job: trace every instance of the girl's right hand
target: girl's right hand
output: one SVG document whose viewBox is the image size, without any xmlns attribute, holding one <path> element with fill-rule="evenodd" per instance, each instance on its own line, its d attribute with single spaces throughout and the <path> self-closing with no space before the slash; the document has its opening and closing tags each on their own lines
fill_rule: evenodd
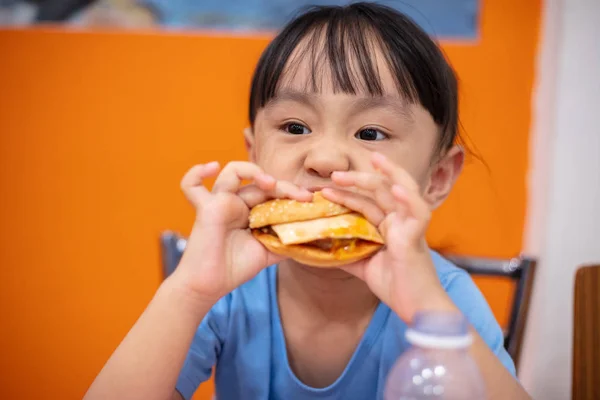
<svg viewBox="0 0 600 400">
<path fill-rule="evenodd" d="M 196 219 L 186 245 L 186 249 L 178 266 L 172 276 L 194 295 L 200 297 L 203 301 L 214 302 L 253 277 L 264 268 L 283 259 L 271 253 L 253 237 L 247 228 L 249 212 L 252 207 L 271 198 L 289 198 L 301 201 L 311 201 L 312 193 L 288 182 L 278 181 L 263 172 L 261 168 L 251 162 L 232 162 L 226 165 L 219 174 L 211 192 L 203 186 L 203 180 L 216 176 L 220 168 L 216 161 L 208 164 L 196 165 L 189 170 L 181 181 L 181 187 L 187 198 L 196 209 Z M 244 179 L 252 182 L 242 187 Z"/>
</svg>

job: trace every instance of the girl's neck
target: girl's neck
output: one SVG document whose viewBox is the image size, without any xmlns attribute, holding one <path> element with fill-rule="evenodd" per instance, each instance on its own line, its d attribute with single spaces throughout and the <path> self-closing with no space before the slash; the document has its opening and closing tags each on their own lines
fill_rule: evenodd
<svg viewBox="0 0 600 400">
<path fill-rule="evenodd" d="M 298 312 L 307 311 L 314 313 L 315 322 L 329 322 L 358 321 L 371 316 L 379 303 L 378 299 L 363 281 L 339 269 L 326 269 L 309 267 L 287 259 L 278 265 L 278 295 L 281 301 L 282 297 L 291 300 Z"/>
</svg>

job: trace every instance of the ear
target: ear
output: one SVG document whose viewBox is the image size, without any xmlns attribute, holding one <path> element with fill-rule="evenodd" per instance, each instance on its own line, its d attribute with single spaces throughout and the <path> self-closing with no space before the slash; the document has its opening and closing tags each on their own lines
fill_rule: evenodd
<svg viewBox="0 0 600 400">
<path fill-rule="evenodd" d="M 462 170 L 464 162 L 464 151 L 462 147 L 458 145 L 454 145 L 432 168 L 429 180 L 429 184 L 424 195 L 426 201 L 430 204 L 432 209 L 439 207 L 448 196 Z"/>
<path fill-rule="evenodd" d="M 253 132 L 252 127 L 246 127 L 243 131 L 244 138 L 245 144 L 249 159 L 250 162 L 254 163 L 256 162 L 254 142 L 255 137 Z"/>
</svg>

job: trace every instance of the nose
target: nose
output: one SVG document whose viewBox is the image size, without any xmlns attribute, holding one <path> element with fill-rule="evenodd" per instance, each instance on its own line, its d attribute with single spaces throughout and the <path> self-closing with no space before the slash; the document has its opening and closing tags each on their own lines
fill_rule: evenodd
<svg viewBox="0 0 600 400">
<path fill-rule="evenodd" d="M 324 178 L 329 178 L 334 171 L 347 171 L 350 167 L 350 161 L 349 156 L 347 153 L 339 143 L 328 141 L 321 141 L 321 142 L 312 147 L 306 156 L 304 164 L 305 169 L 310 175 L 317 176 Z"/>
</svg>

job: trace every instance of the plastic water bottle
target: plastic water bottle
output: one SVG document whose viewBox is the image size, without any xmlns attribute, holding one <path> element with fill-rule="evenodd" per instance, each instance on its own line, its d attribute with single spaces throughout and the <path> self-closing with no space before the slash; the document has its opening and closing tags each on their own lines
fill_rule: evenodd
<svg viewBox="0 0 600 400">
<path fill-rule="evenodd" d="M 485 391 L 483 379 L 475 362 L 469 355 L 468 350 L 472 342 L 472 337 L 469 331 L 469 324 L 462 314 L 456 313 L 424 312 L 416 315 L 412 325 L 406 332 L 406 339 L 413 346 L 398 359 L 388 375 L 384 396 L 384 400 L 419 400 L 423 399 L 452 400 L 485 400 Z"/>
</svg>

